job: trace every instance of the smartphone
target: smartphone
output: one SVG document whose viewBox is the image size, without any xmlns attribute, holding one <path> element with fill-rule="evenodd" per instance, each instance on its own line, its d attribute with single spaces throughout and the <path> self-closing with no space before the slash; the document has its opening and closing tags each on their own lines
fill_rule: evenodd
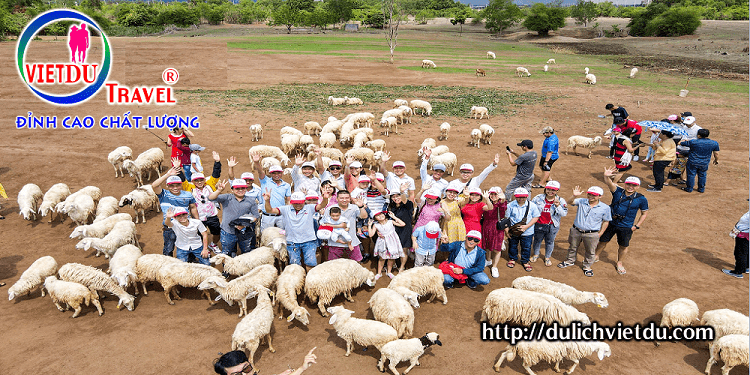
<svg viewBox="0 0 750 375">
<path fill-rule="evenodd" d="M 509 146 L 506 145 L 506 149 L 507 151 L 511 151 L 509 147 Z"/>
</svg>

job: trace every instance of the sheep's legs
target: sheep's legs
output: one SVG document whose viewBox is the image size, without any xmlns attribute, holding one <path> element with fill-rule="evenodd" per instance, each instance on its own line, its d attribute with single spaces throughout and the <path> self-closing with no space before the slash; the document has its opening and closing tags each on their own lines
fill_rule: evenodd
<svg viewBox="0 0 750 375">
<path fill-rule="evenodd" d="M 216 304 L 216 302 L 211 299 L 211 296 L 209 291 L 208 290 L 204 290 L 202 293 L 202 296 L 206 296 L 207 299 L 210 305 L 212 306 Z"/>
<path fill-rule="evenodd" d="M 728 366 L 726 363 L 722 368 L 722 375 L 729 375 L 730 370 L 734 367 L 732 366 Z"/>
<path fill-rule="evenodd" d="M 525 370 L 526 369 L 529 375 L 536 375 L 531 369 L 529 365 L 524 364 L 523 366 Z"/>
<path fill-rule="evenodd" d="M 245 299 L 241 300 L 240 300 L 238 304 L 240 308 L 240 312 L 238 317 L 242 317 L 245 314 L 247 314 L 247 308 L 246 304 L 247 300 L 243 300 Z"/>
<path fill-rule="evenodd" d="M 266 337 L 268 342 L 269 350 L 271 353 L 275 353 L 275 350 L 272 345 L 272 338 L 270 332 L 266 335 Z"/>
<path fill-rule="evenodd" d="M 570 369 L 566 371 L 566 374 L 572 374 L 572 373 L 575 369 L 579 363 L 579 360 L 574 360 L 574 364 L 573 365 Z"/>
<path fill-rule="evenodd" d="M 351 302 L 355 302 L 354 301 L 351 295 L 351 291 L 347 291 L 346 293 L 345 291 L 344 297 L 345 297 L 347 301 Z"/>
<path fill-rule="evenodd" d="M 55 302 L 55 304 L 58 310 L 62 312 L 66 311 L 66 308 L 63 308 L 60 304 L 59 302 Z"/>
<path fill-rule="evenodd" d="M 142 281 L 141 283 L 143 290 L 144 295 L 148 295 L 147 290 L 147 285 L 146 287 L 147 281 Z M 137 283 L 136 285 L 136 290 L 137 288 Z"/>
<path fill-rule="evenodd" d="M 72 317 L 72 318 L 76 318 L 80 313 L 82 310 L 82 306 L 81 308 L 80 304 L 77 304 L 73 305 L 69 305 L 74 309 L 74 313 Z"/>
<path fill-rule="evenodd" d="M 389 364 L 389 368 L 393 373 L 395 375 L 399 375 L 399 374 L 393 361 L 392 360 Z"/>
<path fill-rule="evenodd" d="M 555 362 L 554 367 L 554 371 L 558 373 L 560 372 L 560 367 L 559 369 L 560 362 L 558 361 L 559 362 Z"/>
<path fill-rule="evenodd" d="M 496 363 L 495 362 L 494 369 L 497 373 L 498 372 L 500 371 L 500 367 L 506 358 L 508 354 L 508 351 L 506 351 L 502 353 L 502 354 Z"/>
<path fill-rule="evenodd" d="M 410 362 L 410 366 L 404 371 L 404 374 L 406 374 L 410 372 L 412 368 L 416 365 L 420 365 L 418 359 L 419 358 L 412 358 Z"/>
<path fill-rule="evenodd" d="M 346 343 L 347 350 L 345 354 L 347 357 L 351 354 L 351 352 L 353 345 L 351 341 L 349 340 L 347 340 Z"/>
<path fill-rule="evenodd" d="M 115 165 L 113 165 L 115 172 L 115 178 L 119 177 L 118 172 L 118 167 Z"/>
<path fill-rule="evenodd" d="M 377 368 L 378 368 L 380 372 L 384 372 L 384 366 L 386 358 L 386 356 L 385 355 L 381 353 L 381 357 L 377 364 Z"/>
<path fill-rule="evenodd" d="M 715 357 L 714 359 L 713 354 L 711 354 L 711 356 L 708 361 L 707 364 L 706 368 L 704 372 L 707 374 L 710 374 L 711 368 L 716 362 Z"/>
<path fill-rule="evenodd" d="M 327 317 L 328 315 L 326 311 L 324 302 L 319 300 L 318 303 L 318 307 L 323 317 Z"/>
<path fill-rule="evenodd" d="M 99 314 L 99 316 L 102 316 L 104 312 L 100 303 L 98 299 L 93 299 L 92 297 L 91 302 L 96 308 Z"/>
</svg>

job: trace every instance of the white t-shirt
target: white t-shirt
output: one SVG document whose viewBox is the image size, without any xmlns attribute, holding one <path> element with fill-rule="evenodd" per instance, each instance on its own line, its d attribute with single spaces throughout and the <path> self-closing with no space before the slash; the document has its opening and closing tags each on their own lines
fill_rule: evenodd
<svg viewBox="0 0 750 375">
<path fill-rule="evenodd" d="M 416 190 L 414 179 L 410 177 L 404 173 L 402 177 L 398 177 L 395 173 L 389 172 L 386 177 L 386 187 L 388 191 L 393 192 L 397 192 L 401 191 L 401 185 L 407 182 L 408 186 L 407 190 L 413 191 Z"/>
<path fill-rule="evenodd" d="M 190 157 L 191 165 L 191 173 L 196 173 L 200 172 L 202 173 L 204 169 L 203 169 L 200 158 L 197 154 L 193 153 L 192 153 Z M 197 169 L 192 167 L 192 163 L 193 165 L 194 163 L 197 168 Z"/>
<path fill-rule="evenodd" d="M 188 218 L 189 222 L 188 225 L 181 225 L 176 219 L 172 219 L 172 228 L 176 236 L 175 246 L 182 250 L 194 250 L 203 246 L 202 242 L 202 238 L 199 233 L 205 232 L 206 228 L 200 220 L 192 218 Z"/>
</svg>

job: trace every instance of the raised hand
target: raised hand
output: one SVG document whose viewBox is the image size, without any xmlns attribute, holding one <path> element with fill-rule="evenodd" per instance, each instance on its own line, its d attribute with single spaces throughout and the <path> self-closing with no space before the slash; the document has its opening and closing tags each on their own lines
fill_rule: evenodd
<svg viewBox="0 0 750 375">
<path fill-rule="evenodd" d="M 347 166 L 354 162 L 355 161 L 354 157 L 350 155 L 345 158 L 345 161 Z"/>
<path fill-rule="evenodd" d="M 496 166 L 497 166 L 500 160 L 500 156 L 499 153 L 496 153 L 495 155 L 493 164 Z"/>
<path fill-rule="evenodd" d="M 404 183 L 402 184 L 401 184 L 400 188 L 400 192 L 402 192 L 402 193 L 407 191 L 409 187 L 409 183 Z"/>
<path fill-rule="evenodd" d="M 271 189 L 266 189 L 262 196 L 264 200 L 265 201 L 269 201 L 271 196 Z"/>
<path fill-rule="evenodd" d="M 432 150 L 426 147 L 422 149 L 425 156 L 425 159 L 430 159 L 432 152 Z"/>
<path fill-rule="evenodd" d="M 384 163 L 389 161 L 391 159 L 390 152 L 386 151 L 384 151 L 381 157 L 381 159 Z"/>
<path fill-rule="evenodd" d="M 316 156 L 316 157 L 321 155 L 322 154 L 322 150 L 319 148 L 321 147 L 315 146 L 314 150 L 313 150 Z"/>
<path fill-rule="evenodd" d="M 176 157 L 172 157 L 171 159 L 171 163 L 173 167 L 179 167 L 181 164 L 180 158 Z"/>
<path fill-rule="evenodd" d="M 233 168 L 238 165 L 238 163 L 236 159 L 236 157 L 232 156 L 227 161 L 227 163 L 228 167 Z"/>
<path fill-rule="evenodd" d="M 613 166 L 609 167 L 605 167 L 604 174 L 605 177 L 612 177 L 616 175 L 617 173 L 617 168 Z"/>
<path fill-rule="evenodd" d="M 169 208 L 166 213 L 166 218 L 168 219 L 172 219 L 174 216 L 174 208 Z"/>
<path fill-rule="evenodd" d="M 253 162 L 257 163 L 258 162 L 261 160 L 261 155 L 255 152 L 254 152 L 250 154 L 250 156 Z"/>
<path fill-rule="evenodd" d="M 573 190 L 573 195 L 575 196 L 579 196 L 583 194 L 583 192 L 580 186 L 575 186 Z"/>
<path fill-rule="evenodd" d="M 374 171 L 370 171 L 370 173 L 368 177 L 369 177 L 371 181 L 375 181 L 377 179 L 376 175 Z"/>
<path fill-rule="evenodd" d="M 220 156 L 218 152 L 214 151 L 212 151 L 212 156 L 214 161 L 216 162 L 220 162 Z"/>
<path fill-rule="evenodd" d="M 175 166 L 171 168 L 165 173 L 169 176 L 176 176 L 180 174 L 181 169 L 179 166 Z"/>
<path fill-rule="evenodd" d="M 224 189 L 228 182 L 228 180 L 224 180 L 216 183 L 216 187 L 217 191 L 220 191 Z"/>
<path fill-rule="evenodd" d="M 295 157 L 295 165 L 299 166 L 305 162 L 305 157 L 301 154 L 297 154 Z"/>
<path fill-rule="evenodd" d="M 358 197 L 352 197 L 352 203 L 354 203 L 356 205 L 361 207 L 364 204 L 362 199 Z"/>
<path fill-rule="evenodd" d="M 317 363 L 316 361 L 317 357 L 313 352 L 318 347 L 313 347 L 308 353 L 305 357 L 303 363 L 301 367 L 303 370 L 307 370 L 311 365 L 313 363 Z"/>
</svg>

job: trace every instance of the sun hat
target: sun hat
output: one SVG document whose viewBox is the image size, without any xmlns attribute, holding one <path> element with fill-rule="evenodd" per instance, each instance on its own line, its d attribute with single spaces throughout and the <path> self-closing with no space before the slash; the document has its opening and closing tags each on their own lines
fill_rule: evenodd
<svg viewBox="0 0 750 375">
<path fill-rule="evenodd" d="M 440 230 L 440 227 L 438 223 L 433 221 L 429 221 L 425 226 L 426 236 L 431 239 L 433 239 L 438 238 Z"/>
<path fill-rule="evenodd" d="M 379 181 L 384 181 L 384 175 L 381 173 L 376 173 L 375 176 L 376 174 L 376 179 Z"/>
<path fill-rule="evenodd" d="M 667 119 L 671 121 L 675 121 L 678 120 L 678 116 L 676 114 L 672 114 L 667 117 Z"/>
<path fill-rule="evenodd" d="M 173 216 L 177 216 L 181 215 L 186 214 L 188 213 L 186 209 L 182 207 L 175 207 L 173 210 Z"/>
<path fill-rule="evenodd" d="M 273 165 L 269 167 L 268 172 L 269 173 L 279 172 L 283 172 L 283 170 L 281 166 L 277 165 Z"/>
<path fill-rule="evenodd" d="M 174 184 L 178 184 L 182 183 L 182 181 L 179 176 L 171 176 L 167 178 L 166 183 L 167 185 Z"/>
<path fill-rule="evenodd" d="M 353 161 L 349 166 L 349 168 L 362 168 L 362 164 L 358 161 Z"/>
<path fill-rule="evenodd" d="M 468 189 L 469 194 L 475 194 L 482 195 L 482 191 L 481 189 L 476 187 L 473 187 Z"/>
<path fill-rule="evenodd" d="M 472 237 L 476 238 L 480 240 L 482 239 L 482 236 L 480 232 L 476 230 L 470 230 L 466 235 L 467 238 Z"/>
<path fill-rule="evenodd" d="M 501 188 L 497 186 L 493 186 L 495 187 L 491 187 L 488 191 L 490 193 L 502 194 L 503 192 Z"/>
<path fill-rule="evenodd" d="M 305 194 L 301 192 L 293 192 L 290 198 L 290 203 L 293 204 L 301 204 L 305 203 Z"/>
<path fill-rule="evenodd" d="M 360 175 L 358 179 L 358 182 L 368 182 L 369 184 L 370 180 L 369 177 L 366 175 Z"/>
<path fill-rule="evenodd" d="M 304 168 L 309 167 L 315 169 L 316 169 L 315 164 L 314 162 L 308 161 L 309 162 L 304 162 L 301 166 L 301 168 Z"/>
<path fill-rule="evenodd" d="M 332 160 L 329 165 L 329 167 L 334 166 L 342 166 L 342 163 L 340 161 L 336 160 Z"/>
<path fill-rule="evenodd" d="M 425 193 L 424 197 L 430 199 L 438 199 L 440 196 L 440 192 L 434 189 L 430 189 Z"/>
<path fill-rule="evenodd" d="M 601 187 L 595 186 L 591 186 L 587 191 L 587 193 L 594 195 L 601 196 L 603 195 L 603 190 Z"/>
<path fill-rule="evenodd" d="M 691 125 L 692 124 L 696 121 L 695 117 L 689 116 L 688 116 L 684 118 L 683 123 L 687 125 Z"/>
<path fill-rule="evenodd" d="M 316 191 L 312 191 L 306 194 L 308 195 L 305 196 L 305 200 L 314 199 L 319 199 L 319 196 L 314 192 Z"/>
<path fill-rule="evenodd" d="M 202 147 L 198 144 L 191 144 L 189 147 L 191 151 L 201 151 L 205 150 L 205 147 Z"/>
</svg>

